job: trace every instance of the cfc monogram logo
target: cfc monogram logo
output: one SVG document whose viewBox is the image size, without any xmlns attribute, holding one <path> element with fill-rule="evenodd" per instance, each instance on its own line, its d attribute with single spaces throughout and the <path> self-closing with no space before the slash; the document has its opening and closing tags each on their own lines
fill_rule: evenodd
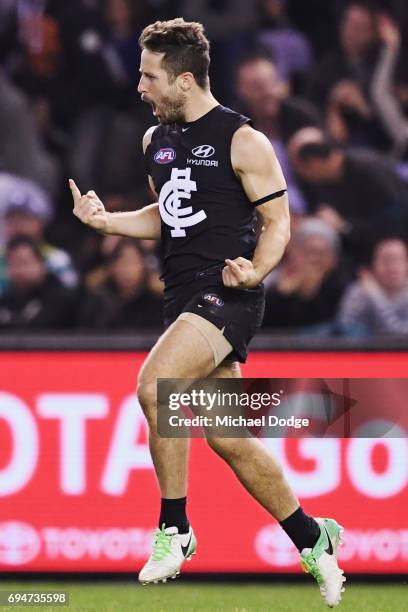
<svg viewBox="0 0 408 612">
<path fill-rule="evenodd" d="M 171 231 L 171 237 L 185 237 L 186 233 L 184 228 L 193 226 L 206 219 L 207 215 L 203 210 L 193 213 L 192 206 L 182 207 L 182 199 L 190 199 L 192 191 L 197 191 L 196 181 L 191 180 L 191 168 L 187 168 L 183 170 L 177 168 L 173 168 L 171 174 L 170 180 L 165 183 L 160 191 L 159 200 L 159 208 L 161 217 L 164 223 L 173 228 Z"/>
</svg>

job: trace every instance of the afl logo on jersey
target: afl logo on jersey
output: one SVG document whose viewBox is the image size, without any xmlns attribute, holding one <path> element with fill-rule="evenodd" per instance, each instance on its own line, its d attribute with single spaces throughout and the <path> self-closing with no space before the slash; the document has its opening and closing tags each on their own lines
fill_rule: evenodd
<svg viewBox="0 0 408 612">
<path fill-rule="evenodd" d="M 195 147 L 192 151 L 193 155 L 200 158 L 208 158 L 214 155 L 215 151 L 214 147 L 210 145 L 202 145 Z"/>
<path fill-rule="evenodd" d="M 213 305 L 220 307 L 224 305 L 224 302 L 218 295 L 210 293 L 209 293 L 202 295 L 202 299 L 207 302 Z"/>
<path fill-rule="evenodd" d="M 162 164 L 166 164 L 170 163 L 176 159 L 176 153 L 174 149 L 170 148 L 161 148 L 154 156 L 154 161 L 157 163 Z"/>
</svg>

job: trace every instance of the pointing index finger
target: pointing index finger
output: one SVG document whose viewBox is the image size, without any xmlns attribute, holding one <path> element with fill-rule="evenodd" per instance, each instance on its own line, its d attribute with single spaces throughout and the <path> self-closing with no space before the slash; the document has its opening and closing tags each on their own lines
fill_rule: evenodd
<svg viewBox="0 0 408 612">
<path fill-rule="evenodd" d="M 73 179 L 69 179 L 69 183 L 72 194 L 75 202 L 81 198 L 81 193 L 77 186 L 76 185 Z"/>
</svg>

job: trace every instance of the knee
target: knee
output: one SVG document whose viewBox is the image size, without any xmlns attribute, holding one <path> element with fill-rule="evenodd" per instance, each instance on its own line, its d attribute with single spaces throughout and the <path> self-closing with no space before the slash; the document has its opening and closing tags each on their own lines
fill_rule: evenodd
<svg viewBox="0 0 408 612">
<path fill-rule="evenodd" d="M 157 396 L 156 381 L 146 376 L 141 375 L 139 378 L 137 388 L 137 396 L 142 409 L 149 423 L 156 420 L 156 412 Z"/>
</svg>

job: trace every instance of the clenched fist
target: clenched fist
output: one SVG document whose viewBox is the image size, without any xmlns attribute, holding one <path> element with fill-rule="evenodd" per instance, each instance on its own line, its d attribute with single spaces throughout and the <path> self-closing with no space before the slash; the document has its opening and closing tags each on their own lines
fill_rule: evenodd
<svg viewBox="0 0 408 612">
<path fill-rule="evenodd" d="M 258 285 L 260 281 L 259 280 L 253 265 L 251 261 L 239 256 L 236 260 L 225 259 L 226 266 L 222 269 L 222 277 L 224 286 L 236 288 L 252 288 Z"/>
<path fill-rule="evenodd" d="M 109 218 L 109 214 L 104 208 L 103 204 L 94 191 L 88 191 L 86 195 L 81 195 L 80 191 L 73 180 L 70 178 L 69 183 L 74 202 L 73 214 L 79 218 L 83 223 L 98 231 L 107 232 Z"/>
</svg>

